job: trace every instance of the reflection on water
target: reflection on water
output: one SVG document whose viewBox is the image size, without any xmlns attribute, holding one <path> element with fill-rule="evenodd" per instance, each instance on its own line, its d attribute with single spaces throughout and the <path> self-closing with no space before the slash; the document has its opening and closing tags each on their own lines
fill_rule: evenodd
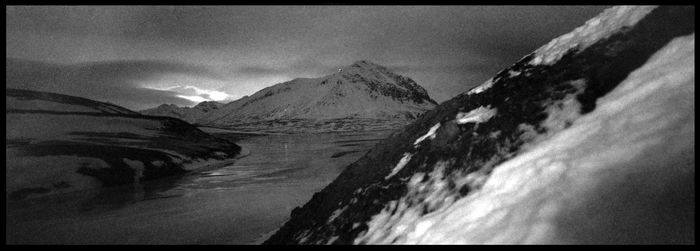
<svg viewBox="0 0 700 251">
<path fill-rule="evenodd" d="M 80 192 L 70 194 L 16 202 L 6 202 L 7 212 L 6 236 L 8 243 L 181 243 L 241 244 L 251 243 L 274 230 L 286 221 L 292 209 L 308 201 L 311 196 L 333 180 L 345 167 L 359 158 L 379 140 L 388 135 L 387 131 L 312 134 L 251 136 L 241 138 L 240 134 L 216 134 L 222 137 L 234 138 L 249 154 L 241 158 L 231 165 L 213 170 L 195 172 L 188 175 L 151 181 L 140 185 Z"/>
</svg>

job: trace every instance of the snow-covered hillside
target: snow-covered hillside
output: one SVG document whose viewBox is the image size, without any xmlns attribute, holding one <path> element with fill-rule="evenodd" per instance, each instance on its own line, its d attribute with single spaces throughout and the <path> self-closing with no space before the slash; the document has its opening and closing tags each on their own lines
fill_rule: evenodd
<svg viewBox="0 0 700 251">
<path fill-rule="evenodd" d="M 214 137 L 181 120 L 166 117 L 146 116 L 115 105 L 72 96 L 16 89 L 6 89 L 6 192 L 9 199 L 20 199 L 30 196 L 44 195 L 98 187 L 130 184 L 180 173 L 238 155 L 240 147 L 231 142 Z"/>
<path fill-rule="evenodd" d="M 325 120 L 340 124 L 348 118 L 387 121 L 410 121 L 436 105 L 424 89 L 409 78 L 392 73 L 386 68 L 368 61 L 359 61 L 341 69 L 337 73 L 318 78 L 301 78 L 268 87 L 251 95 L 224 105 L 219 109 L 208 113 L 196 122 L 203 125 L 236 128 L 252 124 L 256 127 L 294 126 L 303 121 L 325 121 L 310 123 L 315 128 L 327 124 Z M 267 125 L 277 121 L 280 125 Z"/>
<path fill-rule="evenodd" d="M 204 116 L 208 113 L 218 109 L 225 104 L 214 101 L 205 101 L 198 104 L 193 107 L 180 107 L 176 105 L 172 104 L 164 104 L 154 108 L 139 111 L 141 114 L 155 116 L 164 116 L 178 118 L 190 123 L 194 123 L 200 118 Z"/>
<path fill-rule="evenodd" d="M 425 244 L 612 243 L 694 243 L 694 7 L 660 6 L 622 6 L 608 9 L 579 28 L 556 39 L 523 58 L 482 85 L 441 104 L 402 130 L 379 144 L 362 158 L 345 169 L 339 177 L 302 207 L 293 210 L 289 221 L 267 240 L 266 244 Z"/>
</svg>

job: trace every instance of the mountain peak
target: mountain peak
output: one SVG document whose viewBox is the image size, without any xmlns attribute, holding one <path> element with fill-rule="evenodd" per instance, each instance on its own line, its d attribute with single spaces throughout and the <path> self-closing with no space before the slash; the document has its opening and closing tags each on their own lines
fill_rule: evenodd
<svg viewBox="0 0 700 251">
<path fill-rule="evenodd" d="M 343 70 L 340 71 L 343 71 L 355 69 L 369 70 L 373 71 L 376 70 L 385 71 L 389 71 L 384 66 L 377 64 L 368 60 L 359 60 L 348 66 L 341 69 Z"/>
<path fill-rule="evenodd" d="M 248 124 L 269 120 L 303 119 L 308 120 L 328 120 L 350 118 L 385 120 L 410 120 L 414 119 L 424 112 L 433 108 L 437 103 L 428 96 L 427 91 L 409 78 L 391 72 L 382 66 L 367 60 L 360 60 L 342 68 L 336 73 L 316 78 L 301 78 L 264 88 L 247 98 L 232 102 L 223 106 L 219 109 L 197 120 L 197 124 L 231 127 L 229 126 Z"/>
<path fill-rule="evenodd" d="M 352 66 L 362 66 L 377 67 L 381 67 L 381 66 L 371 61 L 367 60 L 358 60 L 353 63 Z"/>
<path fill-rule="evenodd" d="M 206 112 L 220 108 L 224 104 L 216 101 L 203 101 L 193 107 L 193 109 L 198 109 L 203 111 Z"/>
<path fill-rule="evenodd" d="M 216 101 L 211 100 L 213 101 L 203 101 L 199 103 L 196 106 L 195 104 L 195 108 L 197 106 L 205 106 L 220 105 L 223 103 Z"/>
<path fill-rule="evenodd" d="M 173 104 L 162 104 L 156 107 L 157 108 L 180 108 L 177 105 Z"/>
</svg>

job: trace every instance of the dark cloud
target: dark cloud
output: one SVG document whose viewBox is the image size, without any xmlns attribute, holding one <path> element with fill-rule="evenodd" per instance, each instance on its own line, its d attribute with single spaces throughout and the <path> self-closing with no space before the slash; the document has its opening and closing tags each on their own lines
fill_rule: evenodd
<svg viewBox="0 0 700 251">
<path fill-rule="evenodd" d="M 462 72 L 486 72 L 493 69 L 499 63 L 493 61 L 489 62 L 488 60 L 477 60 L 473 61 L 461 62 L 456 64 L 436 65 L 428 65 L 414 64 L 410 65 L 406 64 L 400 65 L 384 65 L 389 69 L 398 73 L 410 73 L 433 72 L 451 73 Z"/>
<path fill-rule="evenodd" d="M 132 6 L 122 7 L 82 6 L 60 7 L 6 7 L 7 19 L 7 54 L 13 57 L 57 62 L 94 61 L 121 59 L 128 61 L 140 59 L 184 62 L 188 65 L 206 65 L 234 83 L 221 90 L 238 96 L 249 95 L 251 90 L 258 90 L 272 84 L 265 81 L 303 77 L 315 77 L 334 72 L 337 68 L 362 59 L 374 61 L 413 78 L 440 102 L 481 83 L 497 72 L 555 37 L 570 31 L 602 11 L 608 6 L 224 6 Z M 203 70 L 191 71 L 184 69 L 185 74 L 216 75 Z"/>
<path fill-rule="evenodd" d="M 285 71 L 278 68 L 268 67 L 264 66 L 250 65 L 246 65 L 248 66 L 243 66 L 239 68 L 234 72 L 246 75 L 266 75 L 283 73 Z"/>
<path fill-rule="evenodd" d="M 463 42 L 461 47 L 484 55 L 499 59 L 505 59 L 509 61 L 516 60 L 556 37 L 564 34 L 581 25 L 587 20 L 597 15 L 606 7 L 596 6 L 535 6 L 501 7 L 491 6 L 478 10 L 478 14 L 490 16 L 470 27 L 470 33 L 461 33 L 455 34 L 455 39 Z"/>
<path fill-rule="evenodd" d="M 274 66 L 260 65 L 246 65 L 238 68 L 233 71 L 234 74 L 241 74 L 251 76 L 267 75 L 284 74 L 302 77 L 314 77 L 335 72 L 339 68 L 348 65 L 353 62 L 348 62 L 341 65 L 330 65 L 324 64 L 312 58 L 307 57 L 300 60 L 293 61 L 285 65 L 273 67 Z"/>
<path fill-rule="evenodd" d="M 98 75 L 107 78 L 118 80 L 146 80 L 150 78 L 159 76 L 170 73 L 185 74 L 194 76 L 211 78 L 216 79 L 223 79 L 219 74 L 205 67 L 176 62 L 153 61 L 147 60 L 133 60 L 129 61 L 120 61 L 94 62 L 78 64 L 74 65 L 75 71 L 87 74 Z"/>
<path fill-rule="evenodd" d="M 119 25 L 118 19 L 127 12 L 120 13 L 118 9 L 86 7 L 84 6 L 8 6 L 6 10 L 7 31 L 27 31 L 37 33 L 44 32 L 69 33 L 73 35 L 80 35 L 101 33 L 105 33 L 114 29 L 104 29 L 114 25 Z"/>
<path fill-rule="evenodd" d="M 220 77 L 205 68 L 178 63 L 154 61 L 133 61 L 99 62 L 70 65 L 64 65 L 18 59 L 6 58 L 6 87 L 53 92 L 84 97 L 119 104 L 132 109 L 140 109 L 164 103 L 171 103 L 181 105 L 193 105 L 191 101 L 175 96 L 182 93 L 169 90 L 163 91 L 139 87 L 138 81 L 146 81 L 152 78 L 156 78 L 165 74 L 186 74 L 214 78 Z"/>
</svg>

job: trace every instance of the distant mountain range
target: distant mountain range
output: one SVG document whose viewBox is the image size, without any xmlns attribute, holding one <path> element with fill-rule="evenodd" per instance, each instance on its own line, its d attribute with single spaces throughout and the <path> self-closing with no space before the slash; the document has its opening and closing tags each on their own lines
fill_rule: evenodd
<svg viewBox="0 0 700 251">
<path fill-rule="evenodd" d="M 176 105 L 172 104 L 163 104 L 157 107 L 140 111 L 143 115 L 164 116 L 178 118 L 184 120 L 188 122 L 194 122 L 208 113 L 218 109 L 225 104 L 214 101 L 205 101 L 200 103 L 193 107 L 180 107 Z"/>
<path fill-rule="evenodd" d="M 172 105 L 164 105 L 141 112 L 145 114 L 177 117 L 196 124 L 228 128 L 259 130 L 269 129 L 298 130 L 312 129 L 317 130 L 344 130 L 367 129 L 372 126 L 395 122 L 407 123 L 438 104 L 428 96 L 427 91 L 411 79 L 394 73 L 384 67 L 363 59 L 341 69 L 337 73 L 317 78 L 299 78 L 265 88 L 251 95 L 220 106 L 212 103 L 200 104 L 192 108 L 185 108 Z"/>
</svg>

